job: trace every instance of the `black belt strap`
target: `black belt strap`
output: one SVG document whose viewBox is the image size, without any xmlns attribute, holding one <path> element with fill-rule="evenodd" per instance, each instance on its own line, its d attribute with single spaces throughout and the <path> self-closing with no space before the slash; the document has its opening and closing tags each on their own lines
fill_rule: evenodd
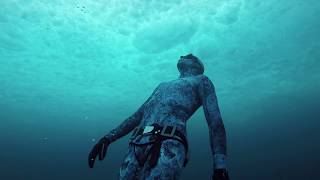
<svg viewBox="0 0 320 180">
<path fill-rule="evenodd" d="M 177 140 L 183 144 L 185 149 L 185 159 L 183 167 L 184 166 L 185 167 L 188 161 L 188 154 L 187 156 L 188 150 L 188 143 L 186 138 L 183 133 L 182 133 L 174 128 L 176 127 L 171 126 L 167 126 L 163 127 L 157 124 L 153 124 L 154 128 L 151 132 L 155 139 L 155 142 L 154 142 L 152 147 L 148 153 L 150 156 L 149 164 L 151 168 L 155 167 L 160 156 L 160 151 L 162 143 L 164 140 L 171 139 Z M 139 135 L 143 135 L 143 128 L 136 128 L 133 134 L 132 140 L 133 139 Z"/>
</svg>

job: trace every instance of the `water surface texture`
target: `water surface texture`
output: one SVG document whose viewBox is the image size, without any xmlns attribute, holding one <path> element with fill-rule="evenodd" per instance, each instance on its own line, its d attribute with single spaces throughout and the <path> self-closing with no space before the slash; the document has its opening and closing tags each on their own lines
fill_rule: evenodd
<svg viewBox="0 0 320 180">
<path fill-rule="evenodd" d="M 319 18 L 320 0 L 130 0 L 0 0 L 0 162 L 0 180 L 62 180 L 66 179 L 83 180 L 95 179 L 116 180 L 122 159 L 127 148 L 128 136 L 111 145 L 105 160 L 97 163 L 94 169 L 89 169 L 87 165 L 87 154 L 100 137 L 118 125 L 135 111 L 149 96 L 158 83 L 178 78 L 176 64 L 180 55 L 192 53 L 202 60 L 206 68 L 205 73 L 214 83 L 227 132 L 230 177 L 234 180 L 294 180 L 298 179 L 315 180 L 320 179 L 319 165 L 320 159 L 320 111 L 320 23 Z M 212 171 L 212 162 L 208 138 L 208 130 L 201 107 L 188 122 L 188 136 L 190 144 L 190 161 L 182 176 L 181 180 L 208 179 Z"/>
</svg>

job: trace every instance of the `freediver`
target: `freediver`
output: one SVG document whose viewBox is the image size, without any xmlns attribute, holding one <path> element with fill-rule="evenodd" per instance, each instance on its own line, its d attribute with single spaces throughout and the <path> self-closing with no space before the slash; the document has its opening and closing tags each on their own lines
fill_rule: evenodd
<svg viewBox="0 0 320 180">
<path fill-rule="evenodd" d="M 177 64 L 180 75 L 178 79 L 160 83 L 156 88 L 151 95 L 137 111 L 129 117 L 117 127 L 101 138 L 91 151 L 88 158 L 89 167 L 93 168 L 96 157 L 100 160 L 104 159 L 109 145 L 113 142 L 133 131 L 130 140 L 128 151 L 121 166 L 119 176 L 119 180 L 178 180 L 188 160 L 188 147 L 186 127 L 186 122 L 201 105 L 202 105 L 209 130 L 210 146 L 212 151 L 213 161 L 213 174 L 211 178 L 214 180 L 229 180 L 227 168 L 226 139 L 226 134 L 223 122 L 221 117 L 214 86 L 210 79 L 204 75 L 204 67 L 200 59 L 191 54 L 185 56 L 181 56 Z"/>
</svg>

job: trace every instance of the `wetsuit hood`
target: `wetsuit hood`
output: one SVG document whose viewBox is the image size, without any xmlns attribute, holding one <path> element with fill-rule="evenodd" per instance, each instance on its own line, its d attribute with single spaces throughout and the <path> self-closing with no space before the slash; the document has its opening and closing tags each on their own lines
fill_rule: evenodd
<svg viewBox="0 0 320 180">
<path fill-rule="evenodd" d="M 189 54 L 185 56 L 180 56 L 180 58 L 177 64 L 177 67 L 180 73 L 180 77 L 182 77 L 203 74 L 204 72 L 204 68 L 203 64 L 200 60 L 200 59 L 195 56 L 191 54 Z"/>
</svg>

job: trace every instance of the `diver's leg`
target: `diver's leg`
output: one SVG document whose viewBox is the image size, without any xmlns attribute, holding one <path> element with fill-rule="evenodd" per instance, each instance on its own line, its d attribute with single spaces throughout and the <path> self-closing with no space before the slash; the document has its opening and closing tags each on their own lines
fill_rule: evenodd
<svg viewBox="0 0 320 180">
<path fill-rule="evenodd" d="M 134 147 L 133 145 L 129 145 L 129 148 L 127 153 L 125 156 L 120 169 L 119 176 L 119 180 L 138 180 L 139 178 L 139 174 L 141 169 L 135 155 Z"/>
<path fill-rule="evenodd" d="M 185 150 L 184 146 L 180 141 L 170 139 L 168 140 L 163 141 L 160 151 L 160 156 L 156 165 L 154 168 L 148 170 L 148 168 L 143 170 L 141 173 L 144 174 L 146 180 L 178 180 L 180 176 L 182 171 L 185 158 Z"/>
</svg>

